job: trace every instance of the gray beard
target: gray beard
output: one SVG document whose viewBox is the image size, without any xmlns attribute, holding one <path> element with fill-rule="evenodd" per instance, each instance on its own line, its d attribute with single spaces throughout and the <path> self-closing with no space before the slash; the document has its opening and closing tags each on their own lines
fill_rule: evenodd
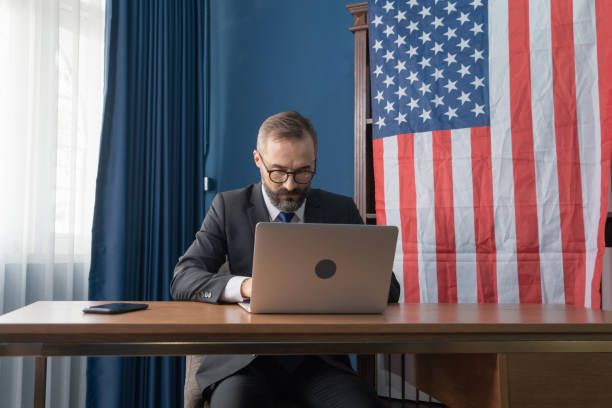
<svg viewBox="0 0 612 408">
<path fill-rule="evenodd" d="M 262 181 L 263 187 L 271 202 L 276 208 L 283 212 L 295 212 L 304 202 L 310 191 L 310 186 L 303 190 L 293 190 L 298 193 L 298 197 L 296 200 L 290 199 L 279 199 L 280 194 L 287 194 L 288 190 L 282 188 L 276 192 L 272 191 L 265 182 Z"/>
</svg>

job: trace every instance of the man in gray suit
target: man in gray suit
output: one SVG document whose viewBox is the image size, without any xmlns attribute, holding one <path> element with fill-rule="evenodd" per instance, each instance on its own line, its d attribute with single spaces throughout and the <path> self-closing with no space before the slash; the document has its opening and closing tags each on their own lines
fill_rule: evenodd
<svg viewBox="0 0 612 408">
<path fill-rule="evenodd" d="M 317 134 L 310 121 L 296 112 L 283 112 L 265 119 L 259 130 L 256 148 L 253 153 L 255 163 L 261 174 L 261 182 L 242 189 L 221 193 L 216 196 L 193 243 L 179 260 L 175 269 L 171 289 L 173 298 L 180 300 L 193 300 L 211 303 L 235 303 L 250 297 L 255 225 L 259 222 L 300 222 L 359 224 L 363 222 L 352 199 L 318 189 L 311 189 L 310 185 L 316 169 Z M 350 368 L 347 356 L 293 356 L 213 355 L 205 357 L 196 378 L 212 408 L 275 406 L 278 400 L 294 400 L 307 407 L 378 407 L 379 403 L 375 395 Z M 400 290 L 396 277 L 392 276 L 388 302 L 397 302 Z M 227 259 L 230 274 L 216 273 Z"/>
</svg>

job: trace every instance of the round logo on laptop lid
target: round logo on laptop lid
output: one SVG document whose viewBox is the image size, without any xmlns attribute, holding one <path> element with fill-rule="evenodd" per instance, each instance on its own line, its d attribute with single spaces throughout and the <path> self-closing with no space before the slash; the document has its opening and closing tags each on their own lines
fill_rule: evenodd
<svg viewBox="0 0 612 408">
<path fill-rule="evenodd" d="M 336 264 L 332 260 L 328 259 L 324 259 L 319 261 L 315 267 L 315 272 L 318 277 L 322 279 L 326 279 L 330 278 L 335 274 L 336 270 Z"/>
</svg>

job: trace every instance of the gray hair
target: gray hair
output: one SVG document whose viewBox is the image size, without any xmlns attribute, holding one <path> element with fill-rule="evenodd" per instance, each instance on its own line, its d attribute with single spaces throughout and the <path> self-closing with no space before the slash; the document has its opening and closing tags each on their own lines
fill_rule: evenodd
<svg viewBox="0 0 612 408">
<path fill-rule="evenodd" d="M 282 139 L 302 139 L 307 134 L 311 137 L 316 153 L 318 146 L 318 139 L 316 131 L 309 119 L 301 115 L 295 111 L 289 111 L 276 114 L 269 117 L 263 122 L 259 129 L 257 140 L 257 149 L 262 150 L 267 137 L 274 132 L 275 136 Z"/>
</svg>

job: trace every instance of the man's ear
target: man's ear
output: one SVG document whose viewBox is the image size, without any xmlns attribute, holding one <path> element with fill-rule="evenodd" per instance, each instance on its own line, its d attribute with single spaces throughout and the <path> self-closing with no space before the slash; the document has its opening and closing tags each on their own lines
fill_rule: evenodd
<svg viewBox="0 0 612 408">
<path fill-rule="evenodd" d="M 261 168 L 261 160 L 260 158 L 257 150 L 254 150 L 253 152 L 253 156 L 255 165 L 259 168 Z"/>
</svg>

